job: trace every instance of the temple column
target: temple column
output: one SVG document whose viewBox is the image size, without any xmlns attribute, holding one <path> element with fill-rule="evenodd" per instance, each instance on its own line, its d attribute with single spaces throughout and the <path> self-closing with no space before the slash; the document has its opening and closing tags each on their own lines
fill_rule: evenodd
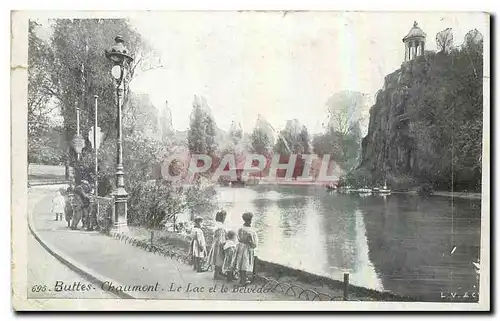
<svg viewBox="0 0 500 321">
<path fill-rule="evenodd" d="M 405 62 L 409 60 L 408 57 L 408 45 L 409 44 L 405 43 L 405 56 L 404 60 Z"/>
</svg>

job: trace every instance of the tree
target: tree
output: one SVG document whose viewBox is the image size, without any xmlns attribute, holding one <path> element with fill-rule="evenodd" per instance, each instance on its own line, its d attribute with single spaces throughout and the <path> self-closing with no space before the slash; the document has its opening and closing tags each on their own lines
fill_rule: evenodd
<svg viewBox="0 0 500 321">
<path fill-rule="evenodd" d="M 70 143 L 76 132 L 76 106 L 80 107 L 81 132 L 84 136 L 93 125 L 94 113 L 94 95 L 99 95 L 99 120 L 100 126 L 104 131 L 103 143 L 116 138 L 116 88 L 109 75 L 111 64 L 104 55 L 104 51 L 111 46 L 116 35 L 121 34 L 125 40 L 130 53 L 136 59 L 130 64 L 126 82 L 127 86 L 133 78 L 145 68 L 144 63 L 150 59 L 153 52 L 149 46 L 129 24 L 126 19 L 56 19 L 53 25 L 53 32 L 50 46 L 53 54 L 53 59 L 50 70 L 50 85 L 49 90 L 61 112 L 63 119 L 64 136 L 66 143 Z M 123 108 L 123 113 L 127 115 L 128 97 L 128 85 L 125 89 Z M 76 156 L 71 148 L 69 162 L 75 164 Z M 88 140 L 86 146 L 81 154 L 92 152 Z M 84 161 L 81 165 L 88 171 L 93 170 Z M 82 159 L 87 158 L 82 155 Z"/>
<path fill-rule="evenodd" d="M 259 115 L 257 119 L 256 124 L 253 130 L 250 138 L 251 140 L 251 147 L 253 152 L 268 157 L 272 150 L 273 137 L 272 132 L 273 132 L 272 128 L 268 122 Z"/>
<path fill-rule="evenodd" d="M 190 117 L 190 124 L 188 132 L 188 143 L 189 151 L 193 154 L 205 154 L 213 156 L 216 153 L 218 146 L 216 138 L 217 134 L 216 130 L 217 130 L 215 122 L 204 99 L 200 99 L 195 95 L 193 103 L 193 108 Z"/>
<path fill-rule="evenodd" d="M 50 46 L 43 40 L 37 36 L 37 31 L 40 26 L 37 22 L 30 20 L 28 34 L 29 45 L 28 50 L 28 156 L 29 162 L 35 162 L 49 164 L 58 164 L 62 159 L 64 145 L 53 134 L 59 135 L 60 128 L 53 130 L 54 124 L 51 119 L 55 112 L 57 106 L 52 100 L 50 72 L 51 66 L 53 62 L 53 55 Z"/>
<path fill-rule="evenodd" d="M 251 141 L 253 152 L 256 153 L 260 155 L 268 156 L 271 150 L 271 148 L 272 144 L 271 139 L 261 128 L 255 127 L 251 135 Z"/>
<path fill-rule="evenodd" d="M 310 154 L 310 149 L 311 151 L 310 144 L 310 138 L 308 130 L 306 126 L 303 126 L 302 129 L 299 134 L 298 145 L 297 151 L 301 154 Z"/>
<path fill-rule="evenodd" d="M 216 130 L 217 130 L 214 118 L 210 115 L 211 114 L 206 113 L 203 120 L 204 124 L 205 132 L 205 137 L 206 151 L 208 155 L 213 156 L 217 153 L 218 145 L 216 137 L 217 135 Z"/>
<path fill-rule="evenodd" d="M 240 124 L 233 121 L 231 124 L 231 125 L 228 132 L 228 136 L 231 141 L 234 145 L 237 145 L 242 140 L 243 136 L 243 131 Z"/>
<path fill-rule="evenodd" d="M 205 154 L 207 151 L 205 136 L 205 123 L 204 121 L 205 115 L 200 105 L 196 99 L 193 103 L 193 108 L 190 117 L 190 124 L 188 132 L 188 143 L 189 151 L 194 154 Z"/>
<path fill-rule="evenodd" d="M 468 31 L 464 38 L 464 41 L 463 46 L 469 46 L 469 47 L 475 44 L 476 45 L 480 44 L 483 40 L 483 36 L 477 29 L 473 29 L 473 30 Z"/>
<path fill-rule="evenodd" d="M 448 28 L 444 30 L 437 33 L 436 37 L 436 41 L 438 49 L 441 52 L 449 52 L 451 49 L 453 45 L 453 37 L 452 28 Z"/>
<path fill-rule="evenodd" d="M 327 101 L 328 120 L 324 135 L 316 136 L 314 141 L 315 151 L 319 155 L 330 154 L 332 159 L 338 162 L 342 169 L 346 170 L 350 170 L 357 166 L 359 159 L 361 148 L 361 136 L 360 123 L 365 116 L 366 108 L 366 96 L 358 92 L 343 91 L 335 94 Z"/>
<path fill-rule="evenodd" d="M 345 136 L 349 134 L 359 126 L 359 122 L 365 117 L 364 115 L 366 111 L 366 97 L 364 94 L 357 92 L 345 91 L 341 91 L 330 97 L 326 103 L 328 118 L 327 127 L 331 128 L 343 136 Z"/>
</svg>

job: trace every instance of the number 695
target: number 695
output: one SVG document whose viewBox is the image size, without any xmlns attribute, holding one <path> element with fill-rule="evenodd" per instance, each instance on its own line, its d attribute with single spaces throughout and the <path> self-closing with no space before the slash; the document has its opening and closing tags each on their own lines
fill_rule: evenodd
<svg viewBox="0 0 500 321">
<path fill-rule="evenodd" d="M 46 285 L 34 285 L 31 290 L 33 292 L 45 292 L 47 289 Z"/>
</svg>

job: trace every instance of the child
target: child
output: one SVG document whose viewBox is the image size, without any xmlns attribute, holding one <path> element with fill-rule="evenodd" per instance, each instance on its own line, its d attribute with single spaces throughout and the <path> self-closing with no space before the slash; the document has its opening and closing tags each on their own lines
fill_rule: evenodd
<svg viewBox="0 0 500 321">
<path fill-rule="evenodd" d="M 65 206 L 65 200 L 60 190 L 58 190 L 55 197 L 53 198 L 52 203 L 52 213 L 55 214 L 55 221 L 61 220 L 62 222 L 62 217 L 64 212 Z"/>
<path fill-rule="evenodd" d="M 252 224 L 253 214 L 249 212 L 245 212 L 242 216 L 244 222 L 243 226 L 239 228 L 237 237 L 239 242 L 236 251 L 235 268 L 239 273 L 240 285 L 246 285 L 252 283 L 248 278 L 248 273 L 253 273 L 254 269 L 255 257 L 255 250 L 257 246 L 258 242 L 258 237 L 256 232 L 251 226 Z"/>
<path fill-rule="evenodd" d="M 193 227 L 191 236 L 190 253 L 193 259 L 194 270 L 197 272 L 202 272 L 202 260 L 206 254 L 206 244 L 203 232 L 201 228 L 201 223 L 203 219 L 200 217 L 196 217 L 194 221 L 195 223 L 194 227 Z"/>
<path fill-rule="evenodd" d="M 224 252 L 223 248 L 226 240 L 226 230 L 223 224 L 227 215 L 225 211 L 219 211 L 216 215 L 215 220 L 217 224 L 216 228 L 214 232 L 213 243 L 208 257 L 208 261 L 209 265 L 213 266 L 214 270 L 214 279 L 222 279 L 222 268 L 224 260 Z"/>
<path fill-rule="evenodd" d="M 234 271 L 235 257 L 237 243 L 236 240 L 236 233 L 233 231 L 228 231 L 227 235 L 227 239 L 224 245 L 224 261 L 222 269 L 226 276 L 228 283 L 236 279 L 234 275 Z"/>
</svg>

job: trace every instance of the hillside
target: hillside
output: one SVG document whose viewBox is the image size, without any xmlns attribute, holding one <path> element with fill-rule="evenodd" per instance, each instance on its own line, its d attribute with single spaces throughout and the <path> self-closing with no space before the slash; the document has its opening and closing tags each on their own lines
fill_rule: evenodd
<svg viewBox="0 0 500 321">
<path fill-rule="evenodd" d="M 455 48 L 448 52 L 428 52 L 412 61 L 403 63 L 401 68 L 386 76 L 384 86 L 377 94 L 375 105 L 371 107 L 368 132 L 362 141 L 362 160 L 356 171 L 351 174 L 351 178 L 363 179 L 370 183 L 379 183 L 385 180 L 394 188 L 408 188 L 422 184 L 432 184 L 436 189 L 449 190 L 453 187 L 455 190 L 480 191 L 481 177 L 483 89 L 483 53 L 482 41 L 466 43 L 460 48 Z"/>
</svg>

